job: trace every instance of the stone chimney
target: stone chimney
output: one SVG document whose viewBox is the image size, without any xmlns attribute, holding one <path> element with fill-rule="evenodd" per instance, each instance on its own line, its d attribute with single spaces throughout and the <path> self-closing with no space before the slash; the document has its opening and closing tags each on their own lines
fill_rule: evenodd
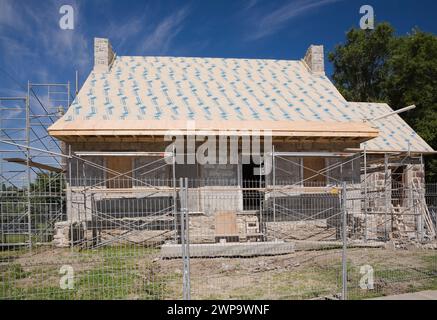
<svg viewBox="0 0 437 320">
<path fill-rule="evenodd" d="M 323 45 L 311 45 L 308 49 L 304 58 L 304 61 L 311 72 L 315 74 L 324 74 L 324 52 Z"/>
<path fill-rule="evenodd" d="M 112 47 L 108 39 L 102 38 L 94 38 L 94 71 L 100 73 L 107 72 L 109 71 L 115 57 Z"/>
</svg>

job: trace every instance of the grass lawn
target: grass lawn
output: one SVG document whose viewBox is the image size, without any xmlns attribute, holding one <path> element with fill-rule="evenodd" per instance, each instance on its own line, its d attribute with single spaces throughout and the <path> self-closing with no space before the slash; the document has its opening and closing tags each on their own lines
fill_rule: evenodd
<svg viewBox="0 0 437 320">
<path fill-rule="evenodd" d="M 160 274 L 153 261 L 158 251 L 148 248 L 123 246 L 125 247 L 107 247 L 95 250 L 73 251 L 66 249 L 47 250 L 43 251 L 40 248 L 29 254 L 26 250 L 1 252 L 0 257 L 2 263 L 0 267 L 0 299 L 161 299 L 166 298 L 166 282 L 170 275 Z M 72 266 L 74 273 L 74 284 L 73 289 L 60 289 L 60 279 L 65 275 L 60 273 L 60 268 L 64 265 Z M 176 278 L 179 275 L 171 275 Z"/>
<path fill-rule="evenodd" d="M 30 252 L 26 248 L 10 251 L 0 251 L 0 299 L 180 299 L 182 295 L 182 263 L 180 259 L 160 259 L 159 249 L 125 245 L 118 247 L 107 247 L 91 250 L 54 249 L 49 247 L 37 247 Z M 248 258 L 235 258 L 191 259 L 191 286 L 193 299 L 307 299 L 337 295 L 341 292 L 341 251 L 337 249 L 331 250 L 297 252 L 289 255 Z M 350 249 L 348 253 L 348 299 L 359 299 L 431 289 L 437 289 L 437 255 L 435 251 L 398 251 L 379 249 Z M 360 266 L 370 264 L 374 271 L 374 290 L 364 290 L 359 287 L 361 277 Z M 65 275 L 60 273 L 61 266 L 72 266 L 74 273 L 74 289 L 61 289 L 60 280 Z"/>
</svg>

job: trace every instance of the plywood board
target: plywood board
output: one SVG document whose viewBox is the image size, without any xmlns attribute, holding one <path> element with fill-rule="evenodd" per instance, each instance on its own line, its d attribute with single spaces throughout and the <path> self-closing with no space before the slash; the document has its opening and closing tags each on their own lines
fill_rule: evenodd
<svg viewBox="0 0 437 320">
<path fill-rule="evenodd" d="M 323 175 L 315 173 L 325 169 L 326 165 L 325 158 L 319 157 L 303 157 L 303 166 L 304 166 L 303 170 L 304 186 L 321 186 L 326 184 L 326 177 Z"/>
<path fill-rule="evenodd" d="M 106 157 L 106 167 L 108 170 L 118 172 L 118 174 L 108 172 L 107 175 L 108 180 L 106 184 L 107 188 L 132 188 L 131 172 L 132 170 L 132 157 Z M 113 178 L 123 173 L 125 175 L 118 177 L 114 179 Z"/>
<path fill-rule="evenodd" d="M 217 212 L 215 216 L 215 231 L 216 235 L 225 236 L 233 236 L 238 235 L 237 221 L 235 212 Z"/>
</svg>

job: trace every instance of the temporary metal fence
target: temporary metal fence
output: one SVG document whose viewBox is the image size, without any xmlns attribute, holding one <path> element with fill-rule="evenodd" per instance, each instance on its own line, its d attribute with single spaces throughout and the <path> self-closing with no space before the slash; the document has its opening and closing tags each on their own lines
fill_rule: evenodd
<svg viewBox="0 0 437 320">
<path fill-rule="evenodd" d="M 261 175 L 245 174 L 243 165 L 221 177 L 222 171 L 209 167 L 210 177 L 199 178 L 196 166 L 187 165 L 176 168 L 174 153 L 156 152 L 121 152 L 73 151 L 47 133 L 47 129 L 70 105 L 70 84 L 36 84 L 28 83 L 26 97 L 0 98 L 0 295 L 0 299 L 319 299 L 360 299 L 425 289 L 437 289 L 436 236 L 437 225 L 437 184 L 424 184 L 423 158 L 409 152 L 374 154 L 346 152 L 280 152 L 273 149 L 271 153 L 272 174 L 265 174 L 266 164 L 259 166 Z M 112 161 L 117 155 L 133 161 L 125 167 Z"/>
<path fill-rule="evenodd" d="M 143 179 L 129 185 L 119 177 L 120 188 L 108 187 L 106 179 L 84 183 L 65 180 L 63 175 L 45 175 L 36 179 L 31 188 L 31 243 L 26 224 L 19 220 L 25 208 L 21 206 L 23 190 L 3 187 L 1 191 L 2 235 L 0 257 L 0 298 L 5 299 L 319 299 L 360 299 L 425 289 L 435 288 L 437 269 L 435 243 L 427 235 L 429 230 L 401 230 L 395 221 L 397 216 L 413 217 L 416 228 L 418 219 L 417 203 L 423 196 L 417 192 L 415 211 L 390 211 L 387 216 L 391 218 L 386 224 L 384 214 L 368 211 L 367 224 L 372 221 L 371 214 L 380 218 L 382 226 L 389 225 L 389 230 L 379 228 L 372 239 L 370 230 L 365 238 L 365 208 L 385 193 L 381 192 L 369 199 L 365 197 L 362 188 L 354 184 L 304 186 L 286 183 L 274 187 L 246 181 L 245 187 L 210 181 L 174 181 Z M 436 185 L 426 185 L 425 197 L 428 211 L 435 224 Z M 397 202 L 396 193 L 391 192 L 391 203 Z M 409 192 L 405 187 L 401 197 Z"/>
<path fill-rule="evenodd" d="M 402 174 L 411 176 L 414 183 L 406 184 L 394 177 L 397 173 L 374 167 L 367 168 L 361 181 L 346 181 L 360 155 L 344 160 L 336 177 L 345 177 L 343 182 L 329 173 L 340 168 L 335 162 L 325 170 L 289 176 L 304 169 L 302 161 L 286 155 L 277 156 L 274 169 L 284 171 L 281 175 L 250 180 L 232 176 L 221 179 L 178 179 L 170 154 L 152 155 L 136 160 L 132 170 L 120 172 L 111 169 L 98 157 L 78 155 L 69 150 L 67 174 L 44 171 L 34 175 L 30 183 L 18 183 L 18 179 L 2 180 L 0 195 L 1 240 L 0 263 L 0 298 L 5 299 L 321 299 L 358 299 L 423 289 L 435 288 L 437 274 L 435 233 L 437 193 L 436 185 L 427 185 L 416 179 L 413 167 Z M 323 181 L 311 178 L 324 176 Z"/>
</svg>

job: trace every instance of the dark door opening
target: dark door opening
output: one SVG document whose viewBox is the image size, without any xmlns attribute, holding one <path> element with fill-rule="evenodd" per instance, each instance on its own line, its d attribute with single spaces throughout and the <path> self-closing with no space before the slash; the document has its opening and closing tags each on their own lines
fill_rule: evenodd
<svg viewBox="0 0 437 320">
<path fill-rule="evenodd" d="M 404 187 L 404 178 L 405 166 L 399 166 L 399 167 L 392 169 L 391 180 L 391 201 L 393 206 L 396 207 L 402 207 L 404 203 L 405 194 Z"/>
<path fill-rule="evenodd" d="M 107 175 L 106 187 L 111 189 L 118 188 L 132 188 L 132 163 L 133 161 L 131 157 L 117 157 L 106 157 L 106 167 L 109 171 Z"/>
<path fill-rule="evenodd" d="M 249 164 L 242 164 L 242 175 L 243 197 L 243 210 L 260 210 L 261 201 L 264 196 L 264 192 L 256 189 L 265 187 L 265 176 L 261 175 L 255 174 L 255 167 L 259 170 L 260 166 L 252 162 Z"/>
<path fill-rule="evenodd" d="M 326 176 L 317 173 L 323 171 L 326 167 L 325 158 L 319 157 L 303 157 L 303 170 L 304 186 L 309 187 L 315 187 L 326 186 Z"/>
</svg>

